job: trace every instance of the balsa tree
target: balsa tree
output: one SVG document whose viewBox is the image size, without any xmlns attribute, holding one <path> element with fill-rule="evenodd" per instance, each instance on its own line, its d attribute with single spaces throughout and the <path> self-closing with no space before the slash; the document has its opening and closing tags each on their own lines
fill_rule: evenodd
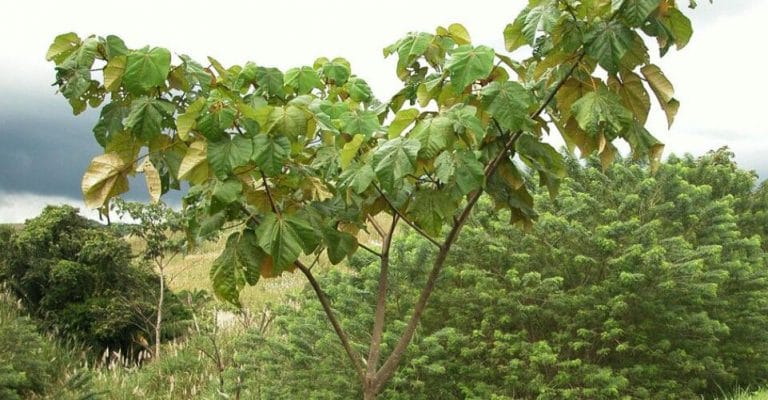
<svg viewBox="0 0 768 400">
<path fill-rule="evenodd" d="M 130 48 L 117 36 L 79 38 L 74 32 L 56 37 L 46 57 L 56 64 L 56 84 L 76 114 L 106 102 L 93 132 L 105 153 L 92 159 L 81 185 L 88 208 L 105 208 L 111 198 L 128 191 L 128 176 L 141 171 L 154 198 L 187 182 L 190 187 L 184 203 L 198 211 L 189 224 L 201 235 L 237 226 L 210 272 L 217 296 L 237 305 L 239 291 L 245 286 L 298 268 L 314 289 L 359 378 L 365 399 L 375 399 L 401 361 L 454 242 L 479 198 L 486 192 L 497 207 L 511 209 L 511 223 L 530 224 L 536 214 L 526 181 L 535 177 L 556 196 L 559 181 L 566 172 L 561 155 L 541 139 L 555 129 L 570 147 L 577 147 L 583 155 L 597 152 L 606 165 L 617 153 L 613 140 L 628 141 L 634 156 L 658 163 L 663 145 L 644 128 L 653 94 L 671 124 L 678 107 L 671 84 L 649 56 L 644 35 L 656 39 L 662 56 L 672 47 L 684 48 L 692 33 L 691 24 L 675 0 L 532 0 L 503 31 L 507 52 L 530 46 L 529 56 L 519 62 L 485 45 L 473 45 L 466 29 L 457 23 L 430 32 L 411 33 L 384 49 L 385 56 L 397 56 L 397 72 L 404 87 L 385 102 L 376 99 L 366 81 L 353 73 L 346 59 L 323 59 L 285 71 L 252 63 L 226 67 L 211 57 L 202 64 L 182 54 L 175 60 L 167 49 L 155 47 Z M 368 347 L 358 345 L 346 333 L 311 269 L 300 257 L 325 255 L 335 265 L 359 249 L 371 252 L 381 260 L 376 310 Z M 408 225 L 438 249 L 427 279 L 395 347 L 386 355 L 381 354 L 390 248 L 399 224 Z M 381 236 L 380 246 L 371 246 L 356 239 L 361 229 Z"/>
</svg>

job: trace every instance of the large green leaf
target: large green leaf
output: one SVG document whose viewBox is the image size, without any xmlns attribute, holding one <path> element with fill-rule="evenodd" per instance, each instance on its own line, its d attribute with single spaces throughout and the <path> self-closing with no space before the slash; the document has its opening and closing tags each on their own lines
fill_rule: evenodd
<svg viewBox="0 0 768 400">
<path fill-rule="evenodd" d="M 356 194 L 360 194 L 369 188 L 375 177 L 374 171 L 370 164 L 353 163 L 350 167 L 343 171 L 339 178 L 339 187 L 343 189 L 349 189 Z"/>
<path fill-rule="evenodd" d="M 284 79 L 285 86 L 291 88 L 301 95 L 310 93 L 314 89 L 320 89 L 324 87 L 324 85 L 317 72 L 310 67 L 304 66 L 306 67 L 288 69 L 285 74 Z"/>
<path fill-rule="evenodd" d="M 130 129 L 133 134 L 142 139 L 148 141 L 152 139 L 161 133 L 163 126 L 163 118 L 173 114 L 175 109 L 172 103 L 167 101 L 155 98 L 143 96 L 133 101 L 130 112 L 123 122 L 126 129 Z"/>
<path fill-rule="evenodd" d="M 352 255 L 358 249 L 358 243 L 355 237 L 348 233 L 339 231 L 333 228 L 325 228 L 322 230 L 323 240 L 327 248 L 327 253 L 329 261 L 334 265 L 340 263 L 343 259 Z"/>
<path fill-rule="evenodd" d="M 681 11 L 676 8 L 672 8 L 668 10 L 666 18 L 662 19 L 662 23 L 674 35 L 674 42 L 678 50 L 684 48 L 688 43 L 693 33 L 691 22 Z"/>
<path fill-rule="evenodd" d="M 341 128 L 343 132 L 351 134 L 361 134 L 368 138 L 381 127 L 376 113 L 372 111 L 357 111 L 355 112 L 349 112 L 345 113 L 340 116 Z"/>
<path fill-rule="evenodd" d="M 434 236 L 439 235 L 443 226 L 452 216 L 455 209 L 455 203 L 449 196 L 447 192 L 431 190 L 420 190 L 415 193 L 414 198 L 407 209 L 407 213 L 417 225 L 424 229 L 428 233 Z"/>
<path fill-rule="evenodd" d="M 486 46 L 482 46 L 474 47 L 470 45 L 462 45 L 453 50 L 450 58 L 446 63 L 445 68 L 450 74 L 451 80 L 454 90 L 458 93 L 463 92 L 465 88 L 477 80 L 487 78 L 493 67 L 493 62 L 495 53 L 493 49 Z"/>
<path fill-rule="evenodd" d="M 319 244 L 320 236 L 308 222 L 294 216 L 278 216 L 270 212 L 263 219 L 256 233 L 260 247 L 266 251 L 272 257 L 277 274 L 295 262 L 303 250 L 308 254 Z"/>
<path fill-rule="evenodd" d="M 477 107 L 461 104 L 457 104 L 446 112 L 445 116 L 451 120 L 453 124 L 453 131 L 471 145 L 479 144 L 483 141 L 485 134 L 485 129 L 481 121 L 477 116 Z"/>
<path fill-rule="evenodd" d="M 297 106 L 291 105 L 286 106 L 274 107 L 269 116 L 267 124 L 266 131 L 286 135 L 291 138 L 309 134 L 309 122 L 307 113 Z"/>
<path fill-rule="evenodd" d="M 430 159 L 438 155 L 453 139 L 452 122 L 448 117 L 439 116 L 437 117 L 424 119 L 418 122 L 409 135 L 410 138 L 418 140 L 421 144 L 419 152 L 419 156 L 424 159 Z"/>
<path fill-rule="evenodd" d="M 118 102 L 111 102 L 103 107 L 100 114 L 99 119 L 93 130 L 96 138 L 98 142 L 102 147 L 106 147 L 111 140 L 113 136 L 123 131 L 124 129 L 123 121 L 128 116 L 130 109 L 126 104 Z"/>
<path fill-rule="evenodd" d="M 145 48 L 128 53 L 125 70 L 123 78 L 123 83 L 127 90 L 135 94 L 140 94 L 145 92 L 154 87 L 161 86 L 165 81 L 170 68 L 171 54 L 167 49 L 161 48 L 153 48 L 145 47 Z"/>
<path fill-rule="evenodd" d="M 658 6 L 660 1 L 658 0 L 623 0 L 623 6 L 621 9 L 621 13 L 629 24 L 633 26 L 641 26 L 646 19 Z"/>
<path fill-rule="evenodd" d="M 614 76 L 609 76 L 608 81 L 608 85 L 613 91 L 618 93 L 622 100 L 622 104 L 631 111 L 637 120 L 645 125 L 650 108 L 650 98 L 640 77 L 636 73 L 622 71 L 620 80 Z"/>
<path fill-rule="evenodd" d="M 254 148 L 254 141 L 250 138 L 240 135 L 236 135 L 233 139 L 226 138 L 216 141 L 209 141 L 208 148 L 207 158 L 215 174 L 219 177 L 227 177 L 237 167 L 245 165 L 250 161 Z"/>
<path fill-rule="evenodd" d="M 483 186 L 485 178 L 483 164 L 478 160 L 473 152 L 469 151 L 459 151 L 455 154 L 456 162 L 456 170 L 455 174 L 457 187 L 458 187 L 461 194 L 466 194 L 476 190 Z"/>
<path fill-rule="evenodd" d="M 387 188 L 392 188 L 397 181 L 416 171 L 416 160 L 421 144 L 418 140 L 399 137 L 385 142 L 373 154 L 374 171 L 381 182 Z"/>
<path fill-rule="evenodd" d="M 272 68 L 258 67 L 256 73 L 256 81 L 263 93 L 273 96 L 276 96 L 281 98 L 285 97 L 284 85 L 285 86 L 283 73 L 278 68 Z"/>
<path fill-rule="evenodd" d="M 353 101 L 362 102 L 368 102 L 373 100 L 373 94 L 371 88 L 365 80 L 355 77 L 353 77 L 347 82 L 346 87 L 347 91 Z"/>
<path fill-rule="evenodd" d="M 509 81 L 504 82 L 494 82 L 485 87 L 481 92 L 483 103 L 486 107 L 486 111 L 500 124 L 502 128 L 512 131 L 516 131 L 530 126 L 529 110 L 531 106 L 532 100 L 530 92 L 518 83 Z"/>
<path fill-rule="evenodd" d="M 212 265 L 210 275 L 214 292 L 219 298 L 239 306 L 239 293 L 246 284 L 254 285 L 258 282 L 261 266 L 268 257 L 258 245 L 257 237 L 252 230 L 248 229 L 241 232 L 232 233 L 228 238 L 225 248 Z"/>
<path fill-rule="evenodd" d="M 281 173 L 283 167 L 290 154 L 291 147 L 290 142 L 286 136 L 278 136 L 258 135 L 253 139 L 254 147 L 253 160 L 260 169 L 268 176 L 275 176 Z"/>
<path fill-rule="evenodd" d="M 593 29 L 588 32 L 587 37 L 587 55 L 596 60 L 604 69 L 610 73 L 614 73 L 618 72 L 620 60 L 629 50 L 635 44 L 633 31 L 620 22 L 615 20 L 594 25 Z"/>
<path fill-rule="evenodd" d="M 632 113 L 621 105 L 621 101 L 618 96 L 604 87 L 600 87 L 596 92 L 589 92 L 573 104 L 572 111 L 580 128 L 591 134 L 597 134 L 601 129 L 605 128 L 614 134 L 617 134 L 626 128 L 633 118 Z"/>
<path fill-rule="evenodd" d="M 503 32 L 505 47 L 507 51 L 511 52 L 527 44 L 532 44 L 528 37 L 524 34 L 523 30 L 525 26 L 525 22 L 528 10 L 526 9 L 520 13 L 514 21 L 506 26 Z"/>
<path fill-rule="evenodd" d="M 68 57 L 68 56 L 80 46 L 81 41 L 77 34 L 73 32 L 62 34 L 55 37 L 54 41 L 50 46 L 46 54 L 46 61 L 54 61 L 58 64 Z"/>
</svg>

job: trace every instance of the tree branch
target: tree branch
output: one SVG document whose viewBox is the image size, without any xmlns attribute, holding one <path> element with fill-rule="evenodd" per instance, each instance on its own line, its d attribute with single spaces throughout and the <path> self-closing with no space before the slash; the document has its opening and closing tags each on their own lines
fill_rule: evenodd
<svg viewBox="0 0 768 400">
<path fill-rule="evenodd" d="M 331 307 L 330 302 L 311 272 L 301 261 L 297 260 L 294 264 L 305 276 L 314 290 L 328 318 L 341 342 L 344 349 L 352 363 L 362 383 L 365 384 L 365 369 L 363 365 L 362 358 L 352 347 L 347 334 L 336 317 Z"/>
<path fill-rule="evenodd" d="M 459 216 L 455 220 L 451 229 L 448 233 L 436 257 L 426 283 L 416 303 L 412 314 L 400 338 L 389 356 L 376 374 L 373 381 L 374 391 L 378 392 L 381 388 L 392 376 L 414 334 L 428 300 L 433 291 L 450 249 L 458 237 L 461 230 L 472 210 L 482 194 L 483 190 L 481 189 L 472 193 L 469 197 L 466 205 Z M 486 167 L 484 172 L 487 179 L 491 177 L 496 170 L 500 162 L 511 152 L 513 157 L 516 142 L 524 131 L 520 130 L 514 133 L 506 143 L 504 147 Z M 565 82 L 571 75 L 586 54 L 582 51 L 576 62 L 571 67 L 568 72 L 555 86 L 536 111 L 529 116 L 534 120 L 544 111 Z"/>
<path fill-rule="evenodd" d="M 265 175 L 263 172 L 260 172 L 262 179 L 262 181 L 265 187 L 266 192 L 272 211 L 279 216 L 281 216 L 281 214 L 275 203 L 271 193 L 271 191 Z"/>
<path fill-rule="evenodd" d="M 373 186 L 387 203 L 395 214 L 412 228 L 429 241 L 440 249 L 442 245 L 437 240 L 433 238 L 426 232 L 404 216 L 385 195 L 378 185 L 373 182 Z"/>
<path fill-rule="evenodd" d="M 358 242 L 358 246 L 362 248 L 372 254 L 378 257 L 378 258 L 382 258 L 382 254 L 375 250 L 362 243 Z"/>
<path fill-rule="evenodd" d="M 372 384 L 375 380 L 375 376 L 380 357 L 380 350 L 385 320 L 386 308 L 386 299 L 388 287 L 388 278 L 389 256 L 392 240 L 399 218 L 396 214 L 392 220 L 388 233 L 384 237 L 382 245 L 381 264 L 378 287 L 376 308 L 374 316 L 374 323 L 372 333 L 371 346 L 369 352 L 367 371 L 367 376 L 368 384 Z"/>
</svg>

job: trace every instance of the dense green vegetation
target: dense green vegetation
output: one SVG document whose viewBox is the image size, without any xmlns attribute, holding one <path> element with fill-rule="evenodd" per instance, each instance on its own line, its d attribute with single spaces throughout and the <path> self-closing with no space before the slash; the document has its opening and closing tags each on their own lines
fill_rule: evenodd
<svg viewBox="0 0 768 400">
<path fill-rule="evenodd" d="M 540 207 L 537 221 L 529 231 L 509 224 L 510 212 L 495 210 L 490 199 L 482 198 L 457 244 L 404 363 L 380 395 L 390 399 L 751 399 L 746 389 L 768 385 L 768 271 L 766 252 L 768 185 L 757 185 L 754 174 L 738 169 L 725 148 L 698 158 L 673 156 L 653 174 L 647 166 L 626 159 L 603 170 L 595 158 L 583 163 L 566 156 L 569 175 L 555 200 L 541 187 L 529 187 Z M 196 321 L 185 341 L 166 344 L 163 359 L 125 368 L 120 362 L 83 372 L 78 353 L 42 334 L 9 297 L 2 299 L 0 341 L 5 368 L 0 376 L 0 389 L 21 397 L 50 394 L 58 390 L 73 397 L 96 393 L 107 399 L 157 398 L 346 399 L 361 396 L 357 381 L 313 291 L 309 288 L 258 314 L 240 314 L 229 328 L 216 321 L 220 305 L 199 291 L 179 295 Z M 358 351 L 365 351 L 379 276 L 375 255 L 357 253 L 343 270 L 321 269 L 318 276 Z M 391 256 L 400 268 L 391 270 L 389 311 L 391 327 L 384 332 L 383 349 L 394 346 L 410 310 L 409 300 L 422 286 L 424 266 L 436 250 L 416 233 L 403 226 L 404 239 L 393 246 Z M 22 231 L 5 233 L 0 245 L 6 246 L 38 223 L 31 220 Z M 70 376 L 80 376 L 84 384 L 68 390 Z M 54 368 L 42 360 L 60 359 Z"/>
<path fill-rule="evenodd" d="M 119 353 L 129 358 L 137 357 L 153 338 L 152 321 L 157 309 L 154 305 L 158 277 L 142 262 L 133 262 L 130 246 L 124 240 L 107 229 L 78 215 L 76 209 L 68 206 L 52 207 L 48 206 L 39 217 L 26 221 L 23 229 L 11 234 L 3 234 L 4 264 L 0 276 L 10 292 L 20 299 L 27 311 L 49 330 L 56 332 L 62 337 L 75 340 L 87 348 L 94 359 L 106 351 Z M 174 337 L 186 331 L 179 323 L 190 316 L 171 294 L 166 306 L 168 319 L 174 323 L 167 324 L 166 338 Z"/>
</svg>

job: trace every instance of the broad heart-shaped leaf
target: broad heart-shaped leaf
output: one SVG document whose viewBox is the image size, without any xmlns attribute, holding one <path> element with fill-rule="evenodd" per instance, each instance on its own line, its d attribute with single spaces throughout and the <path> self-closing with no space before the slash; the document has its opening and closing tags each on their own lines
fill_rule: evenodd
<svg viewBox="0 0 768 400">
<path fill-rule="evenodd" d="M 632 113 L 621 105 L 621 101 L 619 97 L 605 87 L 600 87 L 598 91 L 588 93 L 573 104 L 572 111 L 577 122 L 580 128 L 593 135 L 598 133 L 601 128 L 605 128 L 614 134 L 617 134 L 624 130 L 633 119 Z"/>
<path fill-rule="evenodd" d="M 642 80 L 639 76 L 632 72 L 621 71 L 621 80 L 612 75 L 608 77 L 608 85 L 613 91 L 618 93 L 622 100 L 622 104 L 633 113 L 635 117 L 641 124 L 645 124 L 650 108 L 650 98 L 646 90 Z"/>
<path fill-rule="evenodd" d="M 365 136 L 361 134 L 355 134 L 351 141 L 347 142 L 343 147 L 340 154 L 340 159 L 339 159 L 342 170 L 344 170 L 349 166 L 356 155 L 362 143 L 365 138 Z"/>
<path fill-rule="evenodd" d="M 537 31 L 551 31 L 552 29 L 563 12 L 559 8 L 559 0 L 538 0 L 534 2 L 529 2 L 529 5 L 537 4 L 525 13 L 525 20 L 522 29 L 524 35 L 529 44 L 535 43 Z"/>
<path fill-rule="evenodd" d="M 479 162 L 472 151 L 457 151 L 455 155 L 456 163 L 456 170 L 455 174 L 457 186 L 462 194 L 467 194 L 482 187 L 485 179 L 483 163 Z"/>
<path fill-rule="evenodd" d="M 330 62 L 325 63 L 322 68 L 323 74 L 336 85 L 340 86 L 347 82 L 350 76 L 351 72 L 350 68 L 348 63 L 340 62 L 336 62 L 335 60 Z"/>
<path fill-rule="evenodd" d="M 181 162 L 178 173 L 178 180 L 188 180 L 191 184 L 196 185 L 201 183 L 208 179 L 209 173 L 209 166 L 207 162 L 207 142 L 204 140 L 199 140 L 191 143 Z"/>
<path fill-rule="evenodd" d="M 235 178 L 230 178 L 222 182 L 217 182 L 213 192 L 212 199 L 224 205 L 232 204 L 238 201 L 241 197 L 243 187 L 242 182 Z"/>
<path fill-rule="evenodd" d="M 376 113 L 372 111 L 357 111 L 355 112 L 349 112 L 345 113 L 340 116 L 341 128 L 343 132 L 351 134 L 362 134 L 367 138 L 368 138 L 381 127 Z"/>
<path fill-rule="evenodd" d="M 660 0 L 624 0 L 621 10 L 621 14 L 631 26 L 641 26 L 646 19 L 659 5 Z"/>
<path fill-rule="evenodd" d="M 660 21 L 673 35 L 675 44 L 678 50 L 679 50 L 685 47 L 689 41 L 693 33 L 691 22 L 678 8 L 670 8 L 665 18 Z"/>
<path fill-rule="evenodd" d="M 356 77 L 352 77 L 346 84 L 346 88 L 352 100 L 358 102 L 369 102 L 373 99 L 373 95 L 372 91 L 370 87 L 365 80 Z"/>
<path fill-rule="evenodd" d="M 407 212 L 408 216 L 412 217 L 413 221 L 431 235 L 436 236 L 440 234 L 443 226 L 453 214 L 455 207 L 455 203 L 450 197 L 448 192 L 424 189 L 416 191 L 413 201 L 409 205 Z"/>
<path fill-rule="evenodd" d="M 253 156 L 253 160 L 265 175 L 270 176 L 274 176 L 280 174 L 285 163 L 288 159 L 290 155 L 291 145 L 287 137 L 283 136 L 272 136 L 261 134 L 254 137 L 253 142 L 254 149 Z"/>
<path fill-rule="evenodd" d="M 130 109 L 125 103 L 114 101 L 104 106 L 101 111 L 98 122 L 93 129 L 94 134 L 98 142 L 102 147 L 106 147 L 115 135 L 124 131 L 123 121 L 129 113 Z"/>
<path fill-rule="evenodd" d="M 120 37 L 113 35 L 107 35 L 105 42 L 105 47 L 108 59 L 112 59 L 119 56 L 123 56 L 127 55 L 129 51 L 124 42 Z"/>
<path fill-rule="evenodd" d="M 453 130 L 456 134 L 467 142 L 467 145 L 474 145 L 482 142 L 485 135 L 485 129 L 477 115 L 477 111 L 476 107 L 463 104 L 457 104 L 446 112 L 445 116 L 450 119 L 453 124 Z"/>
<path fill-rule="evenodd" d="M 647 131 L 644 126 L 636 121 L 626 132 L 624 135 L 625 140 L 629 143 L 632 150 L 633 158 L 638 159 L 648 158 L 650 162 L 651 168 L 654 172 L 658 168 L 664 148 L 664 144 L 662 143 Z"/>
<path fill-rule="evenodd" d="M 526 36 L 523 31 L 528 9 L 526 9 L 518 15 L 514 22 L 506 26 L 503 32 L 505 47 L 507 51 L 511 52 L 527 44 L 533 43 Z"/>
<path fill-rule="evenodd" d="M 94 209 L 102 207 L 106 202 L 110 198 L 125 192 L 128 190 L 128 181 L 126 175 L 128 171 L 131 167 L 131 163 L 127 163 L 116 153 L 107 153 L 94 157 L 82 178 L 81 187 L 86 207 L 90 209 Z"/>
<path fill-rule="evenodd" d="M 279 69 L 271 67 L 270 68 L 258 67 L 256 71 L 256 80 L 262 93 L 272 96 L 276 96 L 281 98 L 285 97 L 284 85 L 285 86 L 283 73 Z"/>
<path fill-rule="evenodd" d="M 317 72 L 310 67 L 306 66 L 299 68 L 293 68 L 286 71 L 284 78 L 285 86 L 292 88 L 300 95 L 309 93 L 314 89 L 320 89 L 324 87 L 324 85 Z"/>
<path fill-rule="evenodd" d="M 237 167 L 246 165 L 250 160 L 254 150 L 254 140 L 241 135 L 237 135 L 231 139 L 227 137 L 217 141 L 210 141 L 208 147 L 207 158 L 216 176 L 223 178 L 227 176 Z"/>
<path fill-rule="evenodd" d="M 451 80 L 454 90 L 458 93 L 463 92 L 465 88 L 476 80 L 487 78 L 493 68 L 494 50 L 486 46 L 482 46 L 474 47 L 470 45 L 461 45 L 452 51 L 450 59 L 446 63 L 445 68 L 450 74 Z"/>
<path fill-rule="evenodd" d="M 189 134 L 192 128 L 194 128 L 197 117 L 199 116 L 206 103 L 205 98 L 199 97 L 189 105 L 184 113 L 178 116 L 176 121 L 177 133 L 182 141 L 187 141 L 189 138 Z"/>
<path fill-rule="evenodd" d="M 65 58 L 81 44 L 81 41 L 77 34 L 73 32 L 58 35 L 50 46 L 46 54 L 46 61 L 54 61 L 58 64 L 62 62 Z"/>
<path fill-rule="evenodd" d="M 343 171 L 339 178 L 339 187 L 343 189 L 349 189 L 356 194 L 360 194 L 369 188 L 375 177 L 374 171 L 370 164 L 366 163 L 353 163 L 350 167 Z"/>
<path fill-rule="evenodd" d="M 265 215 L 256 233 L 259 245 L 268 254 L 272 256 L 274 266 L 278 274 L 297 260 L 302 251 L 310 254 L 319 243 L 320 237 L 308 222 L 294 216 L 280 216 L 270 213 Z"/>
<path fill-rule="evenodd" d="M 170 68 L 171 54 L 167 49 L 161 48 L 153 48 L 145 47 L 145 48 L 128 53 L 123 81 L 125 88 L 130 92 L 134 94 L 141 94 L 154 87 L 161 86 L 165 81 Z"/>
<path fill-rule="evenodd" d="M 419 155 L 421 159 L 430 159 L 435 157 L 453 141 L 452 121 L 448 117 L 439 116 L 437 117 L 429 118 L 419 121 L 409 135 L 410 138 L 418 140 L 421 144 Z"/>
<path fill-rule="evenodd" d="M 653 64 L 649 64 L 641 68 L 641 72 L 648 82 L 660 105 L 665 112 L 668 122 L 668 126 L 671 126 L 673 122 L 679 107 L 679 102 L 673 98 L 674 94 L 674 89 L 670 81 L 665 76 L 658 66 Z"/>
<path fill-rule="evenodd" d="M 289 105 L 273 108 L 269 116 L 267 124 L 266 131 L 274 133 L 283 134 L 294 139 L 300 136 L 307 135 L 310 127 L 308 115 L 300 107 Z"/>
<path fill-rule="evenodd" d="M 416 170 L 416 161 L 418 153 L 421 147 L 421 143 L 418 140 L 399 137 L 384 142 L 373 154 L 374 171 L 382 184 L 386 189 L 392 189 L 395 183 Z"/>
<path fill-rule="evenodd" d="M 235 232 L 228 237 L 226 245 L 223 251 L 212 265 L 210 275 L 214 291 L 219 298 L 239 306 L 239 294 L 246 283 L 253 285 L 258 283 L 261 267 L 269 258 L 259 246 L 255 233 L 251 229 L 247 229 L 242 232 Z"/>
<path fill-rule="evenodd" d="M 323 240 L 326 246 L 329 260 L 333 265 L 340 263 L 343 259 L 352 255 L 358 249 L 358 243 L 356 238 L 350 234 L 330 227 L 327 227 L 322 229 Z"/>
<path fill-rule="evenodd" d="M 586 40 L 589 44 L 587 47 L 587 55 L 596 60 L 604 69 L 610 73 L 616 73 L 619 68 L 619 63 L 622 58 L 635 43 L 634 38 L 634 32 L 619 21 L 613 21 L 600 23 L 594 25 L 593 29 L 588 32 Z"/>
<path fill-rule="evenodd" d="M 516 82 L 507 81 L 505 82 L 493 82 L 487 86 L 481 91 L 482 99 L 488 113 L 500 124 L 502 128 L 512 131 L 523 129 L 531 124 L 529 116 L 529 108 L 531 107 L 532 99 L 529 91 Z"/>
<path fill-rule="evenodd" d="M 125 128 L 131 130 L 132 133 L 143 140 L 149 141 L 161 133 L 164 117 L 172 115 L 174 111 L 174 107 L 172 103 L 160 99 L 143 96 L 133 101 L 130 112 L 123 122 Z"/>
<path fill-rule="evenodd" d="M 416 120 L 420 113 L 418 109 L 402 109 L 397 112 L 389 127 L 387 131 L 389 140 L 399 136 L 407 126 L 409 126 L 412 122 Z"/>
<path fill-rule="evenodd" d="M 162 193 L 162 189 L 161 178 L 158 171 L 149 159 L 147 157 L 138 170 L 144 174 L 144 175 L 147 188 L 151 201 L 155 203 L 159 201 Z"/>
</svg>

